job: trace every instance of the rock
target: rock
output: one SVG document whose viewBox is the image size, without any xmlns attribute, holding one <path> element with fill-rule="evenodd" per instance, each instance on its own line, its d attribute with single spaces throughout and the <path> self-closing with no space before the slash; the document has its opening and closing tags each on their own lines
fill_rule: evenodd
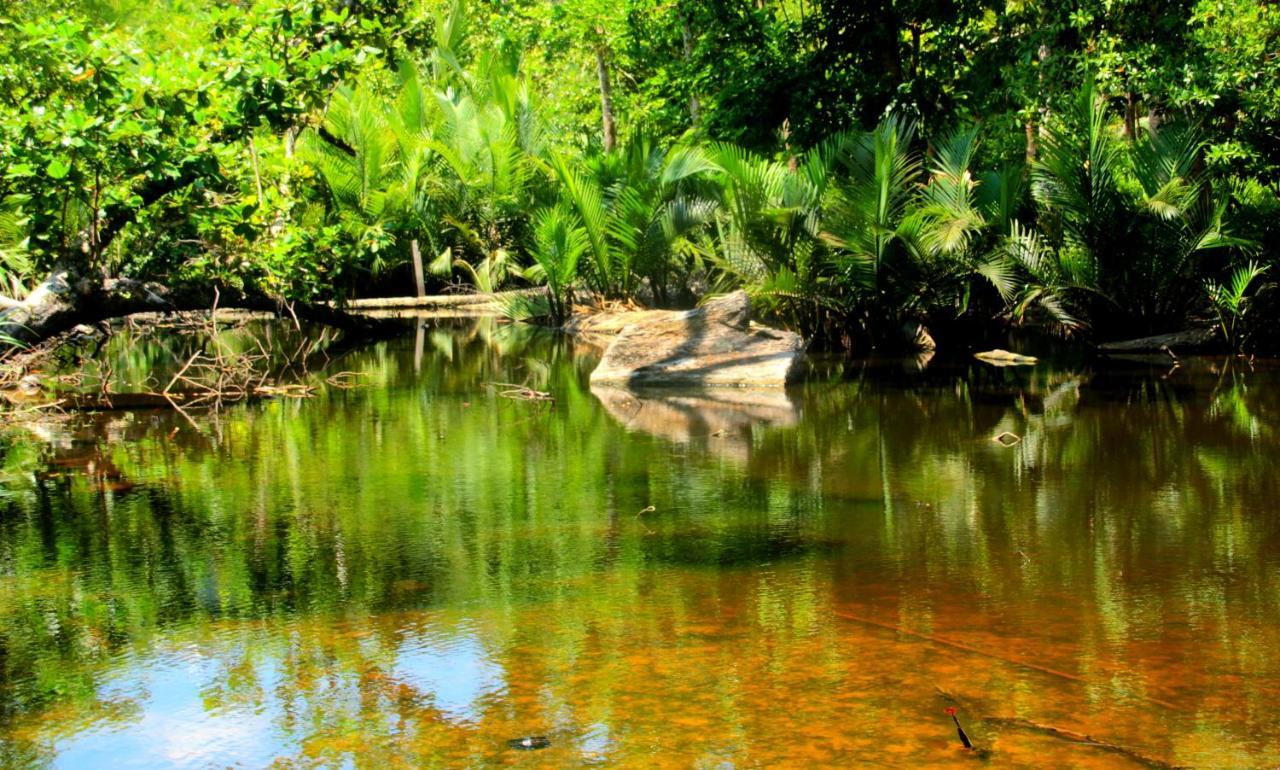
<svg viewBox="0 0 1280 770">
<path fill-rule="evenodd" d="M 632 324 L 669 317 L 672 312 L 659 310 L 629 310 L 609 312 L 592 312 L 592 308 L 577 306 L 573 315 L 563 329 L 574 337 L 575 339 L 601 351 L 605 350 L 621 331 Z"/>
<path fill-rule="evenodd" d="M 1038 363 L 1038 358 L 1014 353 L 1001 349 L 989 350 L 973 354 L 975 358 L 989 364 L 1002 367 L 1007 366 L 1034 365 Z"/>
<path fill-rule="evenodd" d="M 704 387 L 782 387 L 796 375 L 806 344 L 798 334 L 763 327 L 750 321 L 750 302 L 745 292 L 740 291 L 713 300 L 694 310 L 679 312 L 653 312 L 622 329 L 608 346 L 600 363 L 590 377 L 591 384 L 629 387 L 660 386 Z"/>
<path fill-rule="evenodd" d="M 936 342 L 925 326 L 915 321 L 906 321 L 902 327 L 902 334 L 909 350 L 921 352 L 936 351 Z"/>
</svg>

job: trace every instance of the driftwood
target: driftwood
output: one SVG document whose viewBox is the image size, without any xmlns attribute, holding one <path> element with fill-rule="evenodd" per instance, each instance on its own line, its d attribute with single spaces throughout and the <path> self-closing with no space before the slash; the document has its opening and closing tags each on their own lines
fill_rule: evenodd
<svg viewBox="0 0 1280 770">
<path fill-rule="evenodd" d="M 27 348 L 9 350 L 0 360 L 0 403 L 7 402 L 11 409 L 6 416 L 57 412 L 150 409 L 218 408 L 225 404 L 277 397 L 302 398 L 314 395 L 318 386 L 302 380 L 309 375 L 319 375 L 330 388 L 349 389 L 359 386 L 359 372 L 341 371 L 324 374 L 324 370 L 368 339 L 343 333 L 334 340 L 327 330 L 315 338 L 304 334 L 298 345 L 279 348 L 271 338 L 249 337 L 255 347 L 242 352 L 225 345 L 218 334 L 226 328 L 217 319 L 231 317 L 236 329 L 255 314 L 213 308 L 202 312 L 163 315 L 141 314 L 130 317 L 129 325 L 143 335 L 165 328 L 207 339 L 198 350 L 179 362 L 176 372 L 160 383 L 150 378 L 133 389 L 119 393 L 110 389 L 111 368 L 100 364 L 95 383 L 87 379 L 80 363 L 97 355 L 112 329 L 105 324 L 78 327 Z M 62 374 L 36 375 L 49 370 L 67 370 Z M 87 342 L 93 346 L 91 352 L 82 346 Z"/>
<path fill-rule="evenodd" d="M 1171 353 L 1174 349 L 1187 353 L 1212 351 L 1221 347 L 1221 338 L 1214 328 L 1201 328 L 1172 333 L 1100 344 L 1098 349 L 1104 353 L 1146 352 L 1152 353 L 1161 352 Z"/>
<path fill-rule="evenodd" d="M 291 385 L 259 386 L 248 389 L 216 394 L 204 391 L 93 393 L 61 393 L 55 400 L 29 408 L 58 409 L 66 411 L 98 411 L 164 409 L 213 406 L 250 400 L 281 397 L 301 398 L 313 395 L 315 387 L 299 384 Z"/>
<path fill-rule="evenodd" d="M 0 318 L 0 334 L 26 345 L 36 344 L 75 327 L 146 312 L 173 312 L 203 310 L 215 307 L 260 311 L 331 326 L 362 337 L 394 336 L 407 330 L 395 321 L 365 318 L 328 305 L 281 301 L 261 293 L 225 287 L 188 285 L 174 287 L 122 278 L 102 280 L 81 277 L 67 268 L 55 271 L 24 300 L 9 307 Z"/>
<path fill-rule="evenodd" d="M 991 350 L 974 353 L 974 358 L 985 363 L 1000 367 L 1034 365 L 1038 364 L 1038 358 L 1015 353 L 1001 349 Z"/>
</svg>

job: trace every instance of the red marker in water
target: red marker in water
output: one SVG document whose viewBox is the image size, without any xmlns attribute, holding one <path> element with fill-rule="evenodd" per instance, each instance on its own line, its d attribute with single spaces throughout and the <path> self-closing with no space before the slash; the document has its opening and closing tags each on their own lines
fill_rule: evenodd
<svg viewBox="0 0 1280 770">
<path fill-rule="evenodd" d="M 956 715 L 958 710 L 954 707 L 946 707 L 945 712 L 952 718 L 957 730 L 958 736 L 966 749 L 973 749 L 972 743 L 960 724 Z"/>
</svg>

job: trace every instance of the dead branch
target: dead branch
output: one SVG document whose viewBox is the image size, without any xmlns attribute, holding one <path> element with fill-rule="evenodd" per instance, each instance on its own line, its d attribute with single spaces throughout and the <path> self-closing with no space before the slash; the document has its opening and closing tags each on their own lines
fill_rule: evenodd
<svg viewBox="0 0 1280 770">
<path fill-rule="evenodd" d="M 540 391 L 521 385 L 506 383 L 490 382 L 488 387 L 503 388 L 496 394 L 507 399 L 541 402 L 552 402 L 556 399 L 551 393 Z"/>
</svg>

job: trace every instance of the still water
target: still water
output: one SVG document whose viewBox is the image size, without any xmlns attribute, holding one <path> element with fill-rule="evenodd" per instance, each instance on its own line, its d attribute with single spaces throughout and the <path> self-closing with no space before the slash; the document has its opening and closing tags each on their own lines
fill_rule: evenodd
<svg viewBox="0 0 1280 770">
<path fill-rule="evenodd" d="M 785 394 L 632 394 L 586 387 L 594 356 L 548 334 L 494 324 L 426 323 L 418 335 L 348 354 L 328 367 L 357 373 L 361 388 L 321 387 L 312 399 L 281 398 L 207 413 L 119 412 L 6 425 L 0 438 L 0 763 L 12 767 L 647 767 L 695 768 L 901 766 L 1265 767 L 1280 764 L 1280 372 L 1232 361 L 997 369 L 985 365 L 835 364 L 820 366 L 809 384 Z M 111 376 L 123 390 L 182 358 L 154 340 L 112 348 Z M 491 383 L 524 384 L 554 394 L 554 403 L 505 399 Z M 946 708 L 953 707 L 979 752 L 963 749 Z M 549 745 L 525 751 L 510 740 L 545 735 Z"/>
</svg>

